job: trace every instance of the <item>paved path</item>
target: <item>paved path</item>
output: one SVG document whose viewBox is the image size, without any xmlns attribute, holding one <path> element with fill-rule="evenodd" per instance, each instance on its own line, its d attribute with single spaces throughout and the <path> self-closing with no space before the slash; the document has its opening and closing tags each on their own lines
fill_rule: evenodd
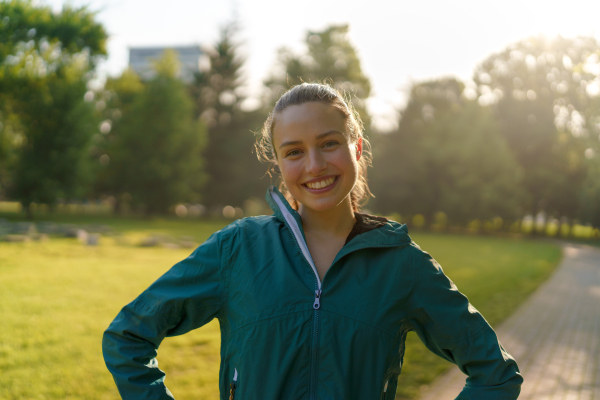
<svg viewBox="0 0 600 400">
<path fill-rule="evenodd" d="M 600 249 L 589 246 L 574 244 L 564 244 L 564 258 L 554 275 L 545 283 L 506 321 L 496 330 L 501 343 L 516 359 L 525 380 L 519 400 L 600 400 Z M 421 400 L 453 400 L 464 385 L 466 377 L 456 366 L 450 371 L 436 380 L 422 395 Z"/>
</svg>

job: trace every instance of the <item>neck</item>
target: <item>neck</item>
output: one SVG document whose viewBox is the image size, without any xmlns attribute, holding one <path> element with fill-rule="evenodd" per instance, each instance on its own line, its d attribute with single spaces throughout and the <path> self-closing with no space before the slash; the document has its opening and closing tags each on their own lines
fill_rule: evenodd
<svg viewBox="0 0 600 400">
<path fill-rule="evenodd" d="M 343 202 L 332 208 L 324 211 L 316 211 L 308 208 L 300 204 L 298 211 L 301 217 L 305 233 L 315 234 L 336 235 L 334 236 L 347 237 L 356 222 L 349 195 Z"/>
</svg>

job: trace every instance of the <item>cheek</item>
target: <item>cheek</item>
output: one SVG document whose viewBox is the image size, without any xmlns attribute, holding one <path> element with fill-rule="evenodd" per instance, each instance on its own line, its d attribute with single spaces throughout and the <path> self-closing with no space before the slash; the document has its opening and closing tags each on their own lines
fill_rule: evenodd
<svg viewBox="0 0 600 400">
<path fill-rule="evenodd" d="M 281 171 L 281 175 L 284 183 L 292 183 L 297 180 L 298 180 L 301 174 L 301 168 L 296 164 L 298 163 L 286 162 L 285 160 L 279 164 L 279 166 Z"/>
<path fill-rule="evenodd" d="M 358 169 L 358 163 L 355 157 L 353 152 L 342 152 L 335 156 L 335 158 L 331 161 L 340 169 L 350 173 L 357 173 Z"/>
</svg>

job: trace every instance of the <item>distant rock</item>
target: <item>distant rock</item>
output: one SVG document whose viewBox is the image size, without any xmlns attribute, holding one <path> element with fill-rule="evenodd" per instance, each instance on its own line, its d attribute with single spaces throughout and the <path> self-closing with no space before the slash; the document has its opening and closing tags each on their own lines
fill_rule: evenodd
<svg viewBox="0 0 600 400">
<path fill-rule="evenodd" d="M 197 247 L 197 243 L 193 241 L 183 241 L 183 240 L 179 242 L 180 247 L 185 248 L 193 248 Z"/>
<path fill-rule="evenodd" d="M 88 243 L 88 239 L 89 235 L 84 229 L 77 229 L 76 232 L 76 237 L 78 241 L 84 244 Z"/>
<path fill-rule="evenodd" d="M 97 246 L 99 243 L 101 236 L 99 233 L 92 233 L 87 235 L 87 245 L 92 246 Z"/>
<path fill-rule="evenodd" d="M 139 246 L 146 247 L 154 247 L 159 245 L 163 243 L 164 241 L 162 237 L 157 235 L 152 235 L 142 240 L 142 241 Z"/>
<path fill-rule="evenodd" d="M 191 248 L 196 247 L 196 243 L 192 237 L 186 236 L 183 237 L 179 240 L 169 236 L 159 235 L 152 235 L 140 241 L 140 246 L 145 247 L 154 247 L 159 246 L 170 249 Z"/>
<path fill-rule="evenodd" d="M 11 231 L 12 234 L 21 235 L 31 236 L 37 233 L 36 225 L 34 223 L 28 222 L 18 222 L 10 224 L 12 228 Z"/>
<path fill-rule="evenodd" d="M 38 233 L 36 234 L 31 236 L 31 238 L 35 241 L 41 242 L 45 242 L 49 240 L 49 238 L 47 234 L 45 233 Z"/>
<path fill-rule="evenodd" d="M 73 225 L 67 225 L 65 224 L 60 226 L 59 230 L 65 237 L 76 238 L 78 237 L 78 234 L 79 228 Z"/>
<path fill-rule="evenodd" d="M 10 242 L 30 242 L 31 238 L 30 237 L 26 235 L 12 234 L 7 234 L 9 235 L 4 235 L 2 239 L 5 241 Z"/>
<path fill-rule="evenodd" d="M 45 234 L 58 234 L 62 233 L 60 225 L 56 223 L 52 222 L 39 222 L 36 224 L 38 232 Z"/>
<path fill-rule="evenodd" d="M 162 243 L 162 247 L 164 248 L 171 249 L 178 249 L 182 247 L 180 245 L 176 243 L 172 243 L 166 242 L 167 243 Z"/>
</svg>

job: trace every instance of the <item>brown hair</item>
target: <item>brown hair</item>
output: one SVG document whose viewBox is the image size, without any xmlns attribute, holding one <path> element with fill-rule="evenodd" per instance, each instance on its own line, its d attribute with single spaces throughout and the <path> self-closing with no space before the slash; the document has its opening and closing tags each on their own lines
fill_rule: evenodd
<svg viewBox="0 0 600 400">
<path fill-rule="evenodd" d="M 287 108 L 294 105 L 299 105 L 310 102 L 320 102 L 329 104 L 337 109 L 343 114 L 351 142 L 356 143 L 362 138 L 363 146 L 361 157 L 358 163 L 358 179 L 350 194 L 353 211 L 357 213 L 372 194 L 369 189 L 366 178 L 367 172 L 367 167 L 371 165 L 370 145 L 363 135 L 363 124 L 358 113 L 354 108 L 348 96 L 345 100 L 343 95 L 331 86 L 319 83 L 303 83 L 293 87 L 281 96 L 257 136 L 255 147 L 260 161 L 271 163 L 271 167 L 268 172 L 279 173 L 276 163 L 277 155 L 273 145 L 273 132 L 277 116 Z M 294 209 L 298 210 L 299 204 L 289 193 L 280 176 L 279 188 Z"/>
</svg>

